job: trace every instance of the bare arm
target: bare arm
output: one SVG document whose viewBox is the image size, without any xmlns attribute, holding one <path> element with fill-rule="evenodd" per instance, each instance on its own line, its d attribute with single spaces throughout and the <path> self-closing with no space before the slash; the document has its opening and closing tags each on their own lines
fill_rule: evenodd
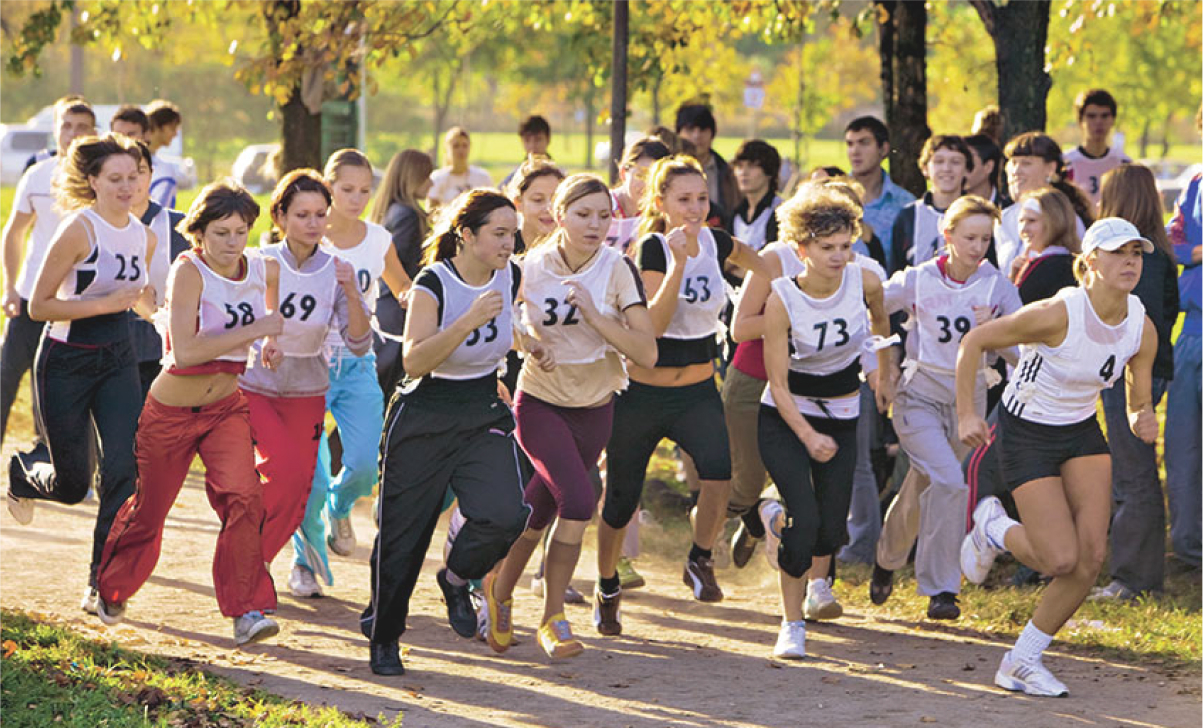
<svg viewBox="0 0 1203 728">
<path fill-rule="evenodd" d="M 748 271 L 751 273 L 759 271 L 764 273 L 764 259 L 753 248 L 737 239 L 733 239 L 733 247 L 731 252 L 727 259 L 727 263 Z"/>
<path fill-rule="evenodd" d="M 885 308 L 883 286 L 876 274 L 868 270 L 863 270 L 863 287 L 866 304 L 869 310 L 870 325 L 873 334 L 884 339 L 890 337 L 890 322 Z M 879 412 L 886 413 L 894 397 L 897 375 L 892 346 L 884 346 L 877 350 L 878 366 L 877 385 L 874 389 L 876 402 Z"/>
<path fill-rule="evenodd" d="M 5 315 L 11 317 L 19 314 L 19 295 L 16 290 L 16 282 L 21 270 L 24 243 L 26 234 L 36 217 L 33 212 L 22 212 L 14 208 L 4 227 L 3 235 L 4 294 L 3 303 Z"/>
<path fill-rule="evenodd" d="M 404 301 L 404 297 L 412 285 L 412 280 L 405 271 L 398 257 L 395 246 L 389 245 L 385 253 L 385 267 L 382 278 L 399 302 Z"/>
<path fill-rule="evenodd" d="M 1149 318 L 1145 316 L 1140 347 L 1128 363 L 1125 378 L 1129 424 L 1133 434 L 1148 444 L 1155 444 L 1158 432 L 1158 424 L 1152 400 L 1152 369 L 1157 350 L 1158 338 L 1155 326 Z"/>
<path fill-rule="evenodd" d="M 450 356 L 454 351 L 474 330 L 499 314 L 503 305 L 502 295 L 495 291 L 488 291 L 480 295 L 465 314 L 461 316 L 445 329 L 440 330 L 438 324 L 438 307 L 433 295 L 422 288 L 417 288 L 411 297 L 403 338 L 403 365 L 407 374 L 413 378 L 419 378 L 431 372 Z"/>
<path fill-rule="evenodd" d="M 358 356 L 366 354 L 371 344 L 370 316 L 360 294 L 353 266 L 341 260 L 336 260 L 336 278 L 346 299 L 346 313 L 347 323 L 343 338 L 344 342 L 351 351 Z"/>
<path fill-rule="evenodd" d="M 249 325 L 218 334 L 198 333 L 199 302 L 203 286 L 201 276 L 192 263 L 183 262 L 172 269 L 170 287 L 171 291 L 169 329 L 172 354 L 177 365 L 182 368 L 203 364 L 232 351 L 245 348 L 259 338 L 280 333 L 283 326 L 283 319 L 280 313 L 275 311 Z"/>
<path fill-rule="evenodd" d="M 736 343 L 762 338 L 764 331 L 764 314 L 765 304 L 770 294 L 772 281 L 782 275 L 781 262 L 779 257 L 774 253 L 765 254 L 761 253 L 760 270 L 749 273 L 744 282 L 735 309 L 731 334 Z"/>
<path fill-rule="evenodd" d="M 598 311 L 587 290 L 578 281 L 569 281 L 570 293 L 566 299 L 568 303 L 577 305 L 586 323 L 596 329 L 607 342 L 635 364 L 644 368 L 653 368 L 658 358 L 658 350 L 650 316 L 646 307 L 641 304 L 632 305 L 624 311 L 626 324 L 619 320 L 602 314 Z"/>
<path fill-rule="evenodd" d="M 132 307 L 133 312 L 149 323 L 156 309 L 156 292 L 151 284 L 142 288 L 142 293 Z M 153 258 L 157 243 L 157 237 L 151 230 L 147 229 L 147 246 L 145 259 L 147 271 L 149 271 L 150 262 Z"/>
<path fill-rule="evenodd" d="M 91 252 L 90 239 L 82 221 L 78 220 L 60 230 L 52 241 L 45 260 L 36 280 L 34 291 L 29 302 L 29 314 L 32 319 L 42 321 L 63 321 L 84 318 L 126 310 L 135 304 L 142 292 L 139 288 L 124 288 L 99 298 L 80 300 L 65 300 L 58 298 L 57 293 L 60 286 L 76 264 L 84 260 Z"/>
</svg>

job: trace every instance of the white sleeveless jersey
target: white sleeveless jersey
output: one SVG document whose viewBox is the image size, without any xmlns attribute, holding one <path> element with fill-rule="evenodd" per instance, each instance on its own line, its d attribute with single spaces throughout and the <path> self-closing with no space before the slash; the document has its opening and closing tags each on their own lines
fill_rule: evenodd
<svg viewBox="0 0 1203 728">
<path fill-rule="evenodd" d="M 171 222 L 169 209 L 164 207 L 160 209 L 147 227 L 155 234 L 157 242 L 155 250 L 149 266 L 149 281 L 155 292 L 155 302 L 156 308 L 162 307 L 166 299 L 166 291 L 171 263 Z"/>
<path fill-rule="evenodd" d="M 326 261 L 315 270 L 303 273 L 298 271 L 284 254 L 286 243 L 281 242 L 261 247 L 262 254 L 276 259 L 279 264 L 279 301 L 278 308 L 284 319 L 283 332 L 277 338 L 277 343 L 285 356 L 308 357 L 320 354 L 329 331 L 334 309 L 338 284 L 335 271 L 335 258 L 319 250 L 314 255 L 326 255 Z"/>
<path fill-rule="evenodd" d="M 719 263 L 716 244 L 709 228 L 702 227 L 697 239 L 699 248 L 698 254 L 687 259 L 679 293 L 676 310 L 662 338 L 689 340 L 713 336 L 720 328 L 719 316 L 727 303 L 725 283 Z M 656 234 L 657 239 L 663 248 L 666 261 L 671 260 L 671 254 L 664 235 Z"/>
<path fill-rule="evenodd" d="M 575 307 L 564 301 L 569 290 L 568 281 L 577 281 L 587 290 L 600 314 L 609 317 L 616 317 L 618 312 L 607 298 L 609 283 L 616 270 L 622 271 L 625 267 L 622 254 L 616 249 L 603 246 L 594 259 L 586 268 L 570 276 L 561 276 L 551 272 L 550 256 L 559 256 L 558 248 L 545 244 L 527 255 L 523 266 L 524 326 L 538 340 L 551 348 L 557 364 L 583 364 L 600 360 L 611 347 L 597 330 L 585 322 Z"/>
<path fill-rule="evenodd" d="M 790 342 L 792 346 L 790 369 L 802 373 L 821 376 L 836 373 L 848 367 L 858 358 L 864 342 L 870 334 L 863 289 L 863 271 L 857 264 L 847 264 L 840 287 L 833 295 L 823 299 L 815 299 L 801 291 L 793 277 L 784 276 L 773 281 L 772 288 L 785 305 L 790 321 Z"/>
<path fill-rule="evenodd" d="M 769 207 L 764 210 L 750 222 L 744 222 L 738 214 L 733 216 L 733 233 L 736 238 L 758 251 L 765 247 L 766 241 L 767 227 L 777 208 L 784 200 L 779 195 L 775 195 Z"/>
<path fill-rule="evenodd" d="M 956 361 L 960 341 L 976 324 L 974 306 L 989 306 L 995 303 L 995 289 L 1000 276 L 984 276 L 967 286 L 952 286 L 940 270 L 936 261 L 932 260 L 918 266 L 915 287 L 915 315 L 920 329 L 918 356 L 918 364 L 941 374 L 955 376 Z"/>
<path fill-rule="evenodd" d="M 610 226 L 605 239 L 605 244 L 621 253 L 627 254 L 632 243 L 636 240 L 638 227 L 642 220 L 642 216 L 629 217 L 625 218 L 616 216 L 611 218 Z"/>
<path fill-rule="evenodd" d="M 781 241 L 775 241 L 764 246 L 762 252 L 770 252 L 778 256 L 782 267 L 782 277 L 793 278 L 802 273 L 805 269 L 805 265 L 791 245 Z"/>
<path fill-rule="evenodd" d="M 85 260 L 76 264 L 60 284 L 56 297 L 65 301 L 97 299 L 125 289 L 140 288 L 148 284 L 147 229 L 135 216 L 129 213 L 127 224 L 121 228 L 113 227 L 89 207 L 63 219 L 59 232 L 81 219 L 91 243 L 91 251 Z M 47 335 L 56 340 L 68 342 L 72 321 L 55 321 L 48 324 Z"/>
<path fill-rule="evenodd" d="M 1146 311 L 1137 296 L 1129 294 L 1127 315 L 1124 321 L 1114 327 L 1103 323 L 1095 313 L 1085 288 L 1065 288 L 1054 296 L 1066 307 L 1068 323 L 1065 339 L 1057 348 L 1040 344 L 1020 346 L 1020 361 L 1006 387 L 1002 400 L 1008 412 L 1020 418 L 1041 424 L 1058 425 L 1075 424 L 1096 416 L 1096 401 L 1100 392 L 1122 378 L 1126 364 L 1140 348 Z"/>
<path fill-rule="evenodd" d="M 385 227 L 367 221 L 364 238 L 356 245 L 346 249 L 340 248 L 324 238 L 320 247 L 333 256 L 348 263 L 354 268 L 357 286 L 370 314 L 374 314 L 376 303 L 379 293 L 379 282 L 385 268 L 385 254 L 392 244 L 391 235 Z M 343 345 L 341 334 L 336 330 L 331 330 L 327 335 L 325 345 L 331 349 Z"/>
<path fill-rule="evenodd" d="M 917 266 L 929 260 L 937 258 L 944 253 L 945 241 L 942 232 L 945 213 L 929 205 L 920 202 L 915 211 L 913 245 L 910 255 L 910 265 Z"/>
<path fill-rule="evenodd" d="M 479 287 L 470 286 L 443 261 L 428 266 L 437 276 L 442 284 L 443 292 L 439 329 L 444 330 L 465 314 L 480 295 L 491 290 L 502 294 L 503 304 L 499 315 L 475 330 L 442 362 L 430 373 L 437 378 L 457 380 L 476 379 L 497 371 L 513 344 L 513 277 L 516 266 L 512 263 L 504 269 L 496 271 L 489 282 Z"/>
<path fill-rule="evenodd" d="M 216 273 L 192 250 L 180 254 L 173 266 L 192 265 L 200 273 L 202 285 L 198 310 L 197 334 L 217 335 L 249 326 L 266 315 L 266 264 L 263 256 L 250 248 L 243 253 L 247 265 L 245 279 L 233 280 Z M 167 327 L 169 306 L 162 309 L 155 322 L 164 341 L 168 343 L 161 363 L 166 368 L 177 366 L 170 347 Z M 218 361 L 246 362 L 251 346 L 247 346 L 215 357 Z M 166 299 L 172 299 L 169 291 Z"/>
</svg>

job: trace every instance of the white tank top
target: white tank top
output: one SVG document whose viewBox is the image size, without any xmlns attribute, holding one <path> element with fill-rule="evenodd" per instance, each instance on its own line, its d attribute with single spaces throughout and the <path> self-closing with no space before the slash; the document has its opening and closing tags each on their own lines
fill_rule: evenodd
<svg viewBox="0 0 1203 728">
<path fill-rule="evenodd" d="M 217 335 L 248 326 L 266 315 L 266 266 L 264 258 L 258 251 L 247 249 L 244 254 L 247 265 L 246 276 L 241 280 L 233 280 L 216 273 L 192 250 L 181 253 L 174 265 L 193 265 L 200 273 L 202 285 L 198 310 L 197 334 Z M 155 319 L 160 335 L 168 345 L 161 361 L 165 369 L 177 366 L 169 344 L 168 330 L 169 306 L 160 310 Z M 214 358 L 219 361 L 246 362 L 251 346 L 248 342 L 247 347 L 227 352 Z"/>
<path fill-rule="evenodd" d="M 385 227 L 367 221 L 365 234 L 359 243 L 350 248 L 339 248 L 327 239 L 323 239 L 321 248 L 333 256 L 351 264 L 354 269 L 358 288 L 370 314 L 374 313 L 379 291 L 379 282 L 385 268 L 385 254 L 392 243 L 390 234 Z M 344 344 L 340 333 L 336 330 L 330 330 L 324 343 L 328 348 L 333 349 Z"/>
<path fill-rule="evenodd" d="M 618 312 L 607 298 L 609 284 L 615 270 L 625 268 L 622 254 L 616 249 L 603 246 L 587 267 L 570 276 L 561 276 L 551 272 L 552 263 L 547 258 L 560 255 L 556 246 L 544 245 L 528 254 L 523 265 L 524 327 L 540 341 L 551 348 L 557 364 L 583 364 L 600 360 L 611 347 L 597 330 L 585 322 L 575 307 L 565 302 L 569 281 L 577 281 L 587 290 L 600 314 L 609 317 L 616 317 Z"/>
<path fill-rule="evenodd" d="M 713 336 L 720 328 L 719 316 L 727 303 L 726 289 L 718 258 L 716 243 L 710 230 L 704 226 L 697 237 L 699 251 L 697 255 L 687 258 L 675 312 L 662 338 L 689 340 Z M 671 253 L 663 235 L 655 234 L 663 248 L 666 262 L 671 259 Z"/>
<path fill-rule="evenodd" d="M 429 267 L 441 281 L 443 290 L 441 315 L 438 329 L 444 330 L 466 313 L 479 296 L 486 291 L 494 290 L 502 294 L 503 304 L 499 315 L 475 330 L 442 362 L 430 373 L 437 378 L 457 380 L 476 379 L 497 371 L 513 344 L 513 276 L 516 265 L 512 263 L 501 271 L 496 271 L 489 282 L 479 287 L 470 286 L 444 262 L 440 261 Z"/>
<path fill-rule="evenodd" d="M 782 270 L 781 277 L 793 278 L 800 274 L 805 268 L 805 265 L 791 245 L 781 241 L 774 241 L 763 248 L 762 252 L 771 252 L 777 255 L 781 263 Z"/>
<path fill-rule="evenodd" d="M 615 216 L 611 218 L 611 222 L 605 240 L 606 245 L 615 249 L 620 253 L 627 254 L 633 241 L 636 239 L 638 226 L 642 220 L 642 216 L 624 218 Z"/>
<path fill-rule="evenodd" d="M 330 328 L 338 286 L 335 270 L 335 258 L 327 254 L 325 263 L 315 270 L 303 273 L 296 270 L 284 254 L 286 243 L 282 242 L 260 247 L 262 254 L 276 259 L 279 263 L 279 301 L 278 308 L 284 319 L 284 330 L 277 338 L 277 343 L 285 356 L 308 357 L 320 354 Z M 315 255 L 325 254 L 319 250 Z"/>
<path fill-rule="evenodd" d="M 910 265 L 917 266 L 927 261 L 938 257 L 944 253 L 945 243 L 942 232 L 944 213 L 931 206 L 920 202 L 915 211 L 915 216 Z"/>
<path fill-rule="evenodd" d="M 147 229 L 134 215 L 128 214 L 127 224 L 121 228 L 113 227 L 91 208 L 85 208 L 64 219 L 60 226 L 59 231 L 81 219 L 91 243 L 91 251 L 86 259 L 76 264 L 59 286 L 57 297 L 62 300 L 93 300 L 121 290 L 143 287 L 148 284 Z M 50 338 L 65 342 L 69 340 L 72 321 L 56 321 L 48 323 L 47 334 Z"/>
<path fill-rule="evenodd" d="M 758 251 L 764 247 L 768 223 L 775 213 L 775 209 L 784 201 L 780 196 L 775 195 L 769 207 L 762 211 L 760 215 L 755 218 L 750 222 L 744 222 L 738 214 L 733 216 L 733 233 L 736 238 Z"/>
<path fill-rule="evenodd" d="M 1140 347 L 1145 317 L 1145 308 L 1136 296 L 1129 294 L 1127 315 L 1124 321 L 1114 327 L 1103 323 L 1095 312 L 1085 289 L 1075 287 L 1060 290 L 1053 298 L 1062 302 L 1066 308 L 1068 324 L 1065 339 L 1057 348 L 1040 344 L 1020 346 L 1020 361 L 1005 389 L 1002 400 L 1008 412 L 1023 419 L 1040 424 L 1057 425 L 1075 424 L 1096 416 L 1096 401 L 1100 391 L 1111 386 L 1122 377 L 1126 364 Z"/>
<path fill-rule="evenodd" d="M 960 341 L 976 324 L 974 306 L 992 306 L 998 276 L 981 277 L 969 286 L 952 286 L 933 260 L 917 267 L 915 298 L 915 309 L 919 327 L 919 364 L 940 374 L 955 376 L 956 360 Z"/>
<path fill-rule="evenodd" d="M 850 263 L 845 268 L 841 285 L 833 295 L 823 299 L 815 299 L 801 291 L 793 276 L 783 276 L 773 281 L 772 288 L 785 305 L 790 321 L 790 342 L 792 346 L 790 369 L 802 373 L 821 376 L 836 373 L 848 367 L 859 357 L 864 341 L 870 336 L 863 289 L 863 271 L 858 265 Z"/>
<path fill-rule="evenodd" d="M 148 226 L 155 235 L 157 241 L 155 249 L 149 268 L 149 281 L 155 292 L 155 302 L 156 308 L 162 307 L 166 299 L 166 291 L 171 263 L 171 226 L 170 212 L 168 208 L 161 208 Z"/>
</svg>

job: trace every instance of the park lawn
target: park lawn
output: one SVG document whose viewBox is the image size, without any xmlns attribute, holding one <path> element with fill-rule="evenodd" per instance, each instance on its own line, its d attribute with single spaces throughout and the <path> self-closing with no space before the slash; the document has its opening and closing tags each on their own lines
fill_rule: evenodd
<svg viewBox="0 0 1203 728">
<path fill-rule="evenodd" d="M 391 722 L 382 717 L 352 716 L 331 707 L 317 707 L 242 687 L 229 680 L 199 670 L 195 662 L 141 654 L 85 638 L 57 624 L 18 611 L 4 610 L 0 616 L 0 638 L 2 642 L 2 670 L 0 674 L 0 708 L 7 728 L 39 728 L 52 725 L 83 728 L 102 726 L 185 726 L 189 728 L 272 728 L 282 726 L 315 726 L 323 728 L 367 728 L 371 726 L 401 726 L 400 714 Z"/>
</svg>

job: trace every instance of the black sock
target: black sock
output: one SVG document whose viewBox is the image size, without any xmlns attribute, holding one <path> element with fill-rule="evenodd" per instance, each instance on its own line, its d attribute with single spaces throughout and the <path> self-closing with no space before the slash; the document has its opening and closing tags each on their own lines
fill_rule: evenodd
<svg viewBox="0 0 1203 728">
<path fill-rule="evenodd" d="M 703 557 L 708 559 L 712 558 L 712 551 L 709 549 L 703 549 L 693 542 L 688 558 L 691 561 L 697 561 Z"/>
<path fill-rule="evenodd" d="M 617 573 L 611 577 L 599 577 L 598 582 L 599 589 L 601 593 L 607 596 L 612 596 L 620 591 L 620 580 Z"/>
<path fill-rule="evenodd" d="M 759 502 L 752 508 L 741 515 L 741 519 L 746 529 L 751 536 L 758 539 L 764 538 L 766 534 L 763 523 L 760 517 L 758 508 Z"/>
</svg>

